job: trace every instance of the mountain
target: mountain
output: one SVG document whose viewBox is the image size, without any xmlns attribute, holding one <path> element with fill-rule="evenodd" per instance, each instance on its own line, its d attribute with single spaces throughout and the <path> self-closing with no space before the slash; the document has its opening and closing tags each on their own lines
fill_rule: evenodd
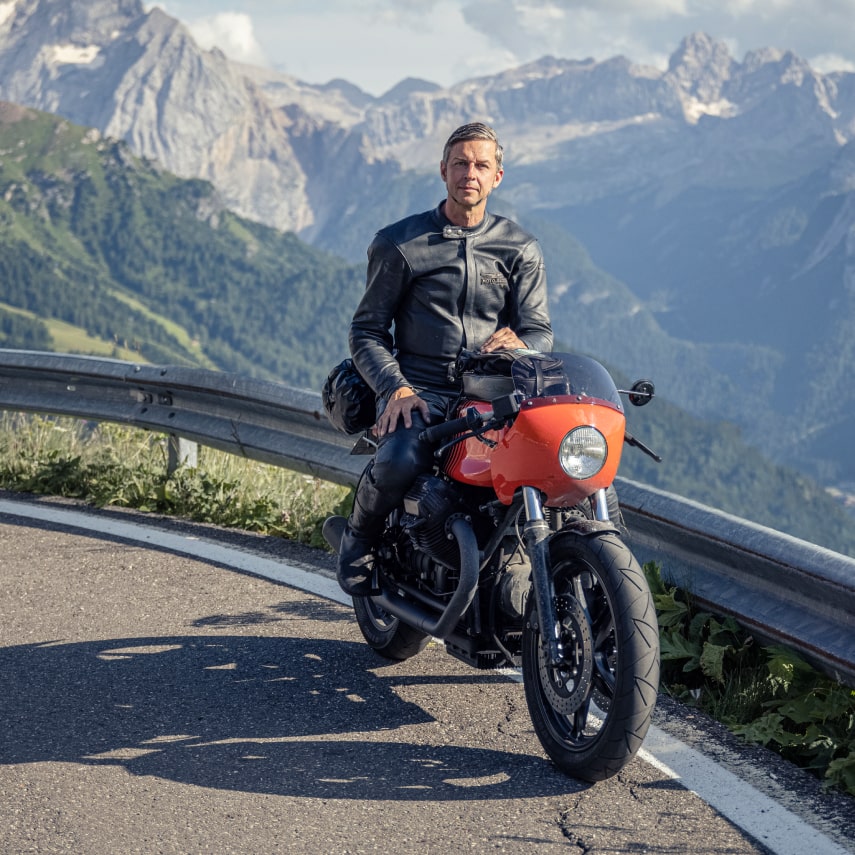
<svg viewBox="0 0 855 855">
<path fill-rule="evenodd" d="M 665 70 L 641 66 L 622 56 L 602 61 L 544 58 L 524 66 L 445 88 L 408 79 L 378 99 L 341 80 L 317 87 L 271 71 L 230 62 L 219 50 L 201 51 L 183 25 L 156 7 L 147 11 L 139 0 L 16 0 L 0 5 L 0 98 L 48 111 L 127 142 L 132 151 L 183 177 L 210 180 L 227 208 L 248 219 L 295 233 L 313 245 L 359 263 L 376 228 L 409 212 L 432 206 L 443 196 L 436 169 L 442 142 L 456 124 L 477 118 L 492 121 L 506 142 L 507 173 L 494 205 L 537 232 L 547 257 L 555 327 L 561 339 L 633 375 L 653 375 L 663 396 L 701 418 L 731 420 L 756 447 L 832 485 L 855 484 L 855 461 L 847 444 L 855 426 L 855 401 L 848 378 L 855 368 L 850 232 L 855 223 L 851 169 L 855 116 L 855 73 L 820 74 L 792 52 L 763 47 L 736 60 L 725 45 L 697 32 L 682 40 Z"/>
<path fill-rule="evenodd" d="M 179 179 L 156 164 L 133 157 L 127 145 L 57 117 L 0 102 L 0 347 L 99 353 L 132 360 L 195 365 L 282 380 L 291 385 L 318 389 L 330 366 L 345 354 L 344 330 L 363 288 L 363 271 L 278 230 L 239 217 L 225 208 L 210 182 Z M 770 463 L 748 446 L 733 425 L 699 421 L 661 400 L 630 415 L 632 432 L 666 455 L 666 465 L 656 466 L 638 452 L 625 452 L 623 474 L 855 556 L 855 535 L 844 512 L 826 492 L 808 479 Z M 574 279 L 611 284 L 578 246 L 561 260 Z"/>
<path fill-rule="evenodd" d="M 281 231 L 239 217 L 224 207 L 210 182 L 179 179 L 154 163 L 133 157 L 127 145 L 51 115 L 0 102 L 0 346 L 101 353 L 151 362 L 190 364 L 285 380 L 292 385 L 318 388 L 325 372 L 347 349 L 341 330 L 346 328 L 364 283 L 362 271 Z"/>
<path fill-rule="evenodd" d="M 211 179 L 232 210 L 343 250 L 337 234 L 343 211 L 360 200 L 374 211 L 390 179 L 435 175 L 442 140 L 455 125 L 479 115 L 493 121 L 508 141 L 510 171 L 503 190 L 518 210 L 535 210 L 612 198 L 622 193 L 655 188 L 662 199 L 689 186 L 747 186 L 764 190 L 809 172 L 826 161 L 843 140 L 851 139 L 855 108 L 855 74 L 820 75 L 792 53 L 753 51 L 740 64 L 731 58 L 726 47 L 699 33 L 689 37 L 676 50 L 666 71 L 635 65 L 621 56 L 604 62 L 545 59 L 501 74 L 467 81 L 448 90 L 409 78 L 378 99 L 339 79 L 318 87 L 275 72 L 231 62 L 218 50 L 201 51 L 184 26 L 157 6 L 146 12 L 140 0 L 13 0 L 0 18 L 0 98 L 62 115 L 127 142 L 138 155 L 156 160 L 179 176 Z M 429 204 L 438 192 L 435 182 L 412 193 Z M 354 241 L 344 254 L 361 259 L 364 243 Z"/>
</svg>

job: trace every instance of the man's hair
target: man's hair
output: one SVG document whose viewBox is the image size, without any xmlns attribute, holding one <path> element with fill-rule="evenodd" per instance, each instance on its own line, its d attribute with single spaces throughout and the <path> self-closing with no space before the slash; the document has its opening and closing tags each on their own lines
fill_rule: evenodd
<svg viewBox="0 0 855 855">
<path fill-rule="evenodd" d="M 502 169 L 503 159 L 503 148 L 498 139 L 496 131 L 486 123 L 475 122 L 460 126 L 450 135 L 444 146 L 443 153 L 443 162 L 447 163 L 451 149 L 456 143 L 473 140 L 482 140 L 491 141 L 496 144 L 496 160 L 498 169 Z"/>
</svg>

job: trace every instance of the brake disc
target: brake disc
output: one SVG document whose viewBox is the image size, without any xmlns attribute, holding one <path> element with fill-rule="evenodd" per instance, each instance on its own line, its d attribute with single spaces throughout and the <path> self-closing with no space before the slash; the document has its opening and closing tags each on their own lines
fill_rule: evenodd
<svg viewBox="0 0 855 855">
<path fill-rule="evenodd" d="M 559 626 L 559 635 L 564 655 L 561 663 L 557 667 L 549 663 L 544 645 L 539 645 L 538 665 L 541 683 L 546 697 L 551 707 L 562 715 L 573 715 L 590 694 L 593 663 L 593 644 L 590 626 L 584 611 L 578 601 L 572 596 L 564 595 L 556 598 L 556 615 Z"/>
</svg>

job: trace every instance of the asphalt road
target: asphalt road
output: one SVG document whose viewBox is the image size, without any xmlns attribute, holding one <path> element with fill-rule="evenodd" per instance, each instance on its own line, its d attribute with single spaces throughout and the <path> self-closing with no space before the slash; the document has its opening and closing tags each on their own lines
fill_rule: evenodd
<svg viewBox="0 0 855 855">
<path fill-rule="evenodd" d="M 149 547 L 2 515 L 0 531 L 0 853 L 391 853 L 513 852 L 518 853 L 757 853 L 770 851 L 654 765 L 637 758 L 615 779 L 591 786 L 554 771 L 541 750 L 526 714 L 522 686 L 499 674 L 477 672 L 450 658 L 436 642 L 407 663 L 386 665 L 362 642 L 350 608 L 292 587 L 157 548 L 157 535 Z M 329 558 L 265 539 L 230 536 L 234 545 L 276 557 L 286 552 L 328 573 Z M 841 832 L 838 800 L 825 804 L 826 818 Z"/>
</svg>

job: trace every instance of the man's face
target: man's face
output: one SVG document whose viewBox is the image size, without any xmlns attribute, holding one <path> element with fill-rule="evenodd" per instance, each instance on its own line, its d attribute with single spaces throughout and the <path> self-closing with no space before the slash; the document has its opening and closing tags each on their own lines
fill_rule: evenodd
<svg viewBox="0 0 855 855">
<path fill-rule="evenodd" d="M 488 140 L 469 140 L 454 144 L 450 151 L 447 162 L 441 162 L 440 166 L 441 176 L 447 187 L 449 198 L 461 207 L 471 209 L 483 205 L 491 192 L 502 180 L 503 170 L 498 169 L 496 159 L 496 144 Z"/>
</svg>

